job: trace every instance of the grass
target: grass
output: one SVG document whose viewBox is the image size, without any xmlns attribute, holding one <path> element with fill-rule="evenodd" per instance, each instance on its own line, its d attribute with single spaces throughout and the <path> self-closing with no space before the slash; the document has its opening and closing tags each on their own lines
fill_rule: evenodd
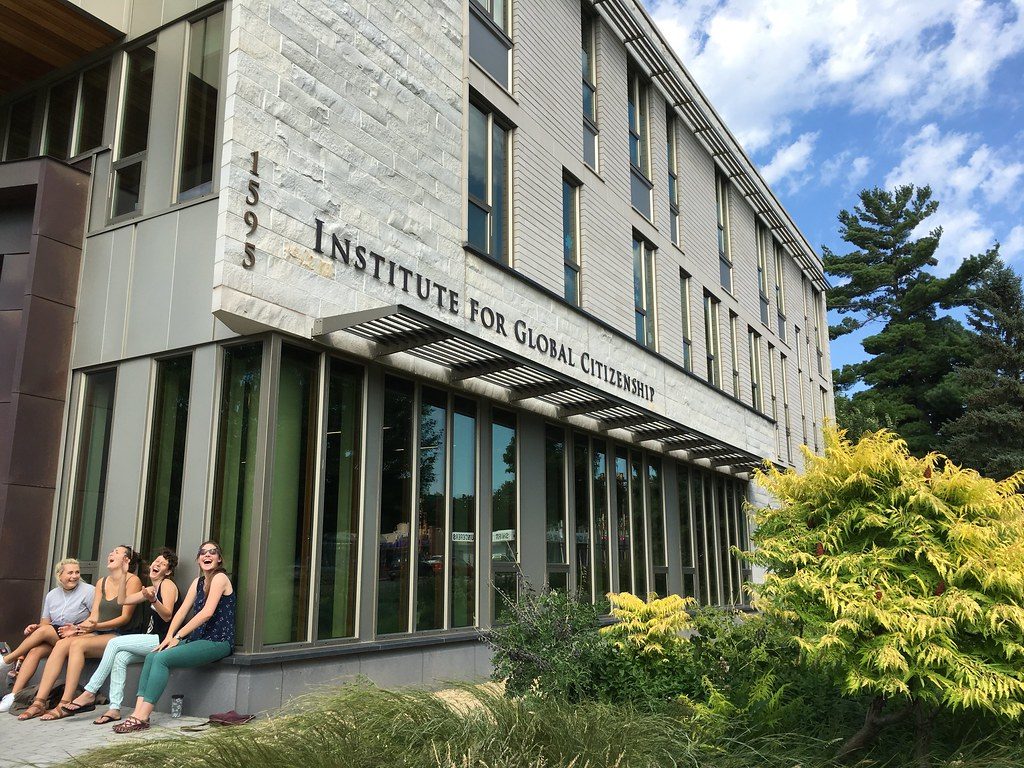
<svg viewBox="0 0 1024 768">
<path fill-rule="evenodd" d="M 711 744 L 695 741 L 693 728 L 679 717 L 593 702 L 570 706 L 547 701 L 505 699 L 495 688 L 462 688 L 455 697 L 442 697 L 421 690 L 393 692 L 358 683 L 342 687 L 332 694 L 305 697 L 294 710 L 247 726 L 217 729 L 198 737 L 177 736 L 147 740 L 131 739 L 78 756 L 68 766 L 199 768 L 203 766 L 297 768 L 561 768 L 637 768 L 679 766 L 698 768 L 828 768 L 835 742 L 799 734 L 747 735 L 730 733 Z M 936 760 L 936 768 L 1020 768 L 1024 761 L 1020 727 L 1015 732 L 976 734 L 973 749 L 954 753 L 950 761 Z M 897 736 L 879 751 L 884 755 L 860 762 L 861 768 L 900 768 L 906 756 Z"/>
</svg>

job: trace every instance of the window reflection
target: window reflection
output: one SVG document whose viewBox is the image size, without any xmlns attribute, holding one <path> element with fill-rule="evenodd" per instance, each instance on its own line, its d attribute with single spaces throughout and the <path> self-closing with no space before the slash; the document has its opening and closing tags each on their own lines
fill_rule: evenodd
<svg viewBox="0 0 1024 768">
<path fill-rule="evenodd" d="M 416 630 L 438 629 L 444 627 L 444 613 L 446 486 L 447 394 L 440 391 L 424 388 L 421 397 L 419 425 L 419 459 L 418 470 L 419 504 L 417 528 L 417 606 Z"/>
<path fill-rule="evenodd" d="M 412 438 L 413 386 L 411 382 L 386 376 L 384 395 L 384 417 L 383 422 L 377 600 L 377 634 L 385 634 L 409 631 L 409 541 L 412 518 Z"/>
<path fill-rule="evenodd" d="M 452 498 L 451 595 L 451 627 L 462 627 L 473 626 L 476 622 L 476 530 L 477 508 L 476 477 L 477 453 L 477 428 L 476 403 L 455 396 L 452 430 L 451 494 Z"/>
</svg>

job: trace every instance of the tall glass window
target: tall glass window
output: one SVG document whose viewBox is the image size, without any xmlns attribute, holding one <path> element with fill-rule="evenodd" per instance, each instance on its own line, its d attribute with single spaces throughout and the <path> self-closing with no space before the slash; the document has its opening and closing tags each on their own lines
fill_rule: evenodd
<svg viewBox="0 0 1024 768">
<path fill-rule="evenodd" d="M 667 137 L 668 191 L 670 211 L 670 236 L 673 244 L 679 245 L 680 241 L 679 234 L 679 209 L 677 138 L 677 123 L 674 112 L 670 106 L 666 114 Z"/>
<path fill-rule="evenodd" d="M 263 344 L 259 342 L 225 347 L 223 351 L 221 396 L 219 412 L 211 532 L 211 537 L 220 543 L 225 566 L 238 594 L 237 628 L 244 627 L 244 610 L 250 566 L 249 545 L 252 525 L 254 476 L 258 470 L 256 458 Z"/>
<path fill-rule="evenodd" d="M 654 247 L 634 233 L 633 244 L 634 296 L 635 312 L 635 337 L 638 342 L 651 349 L 656 349 L 655 254 Z"/>
<path fill-rule="evenodd" d="M 793 462 L 792 443 L 790 413 L 788 372 L 787 359 L 785 355 L 780 354 L 780 364 L 781 386 L 785 432 L 785 439 L 787 460 L 791 465 Z"/>
<path fill-rule="evenodd" d="M 562 194 L 563 215 L 562 219 L 563 229 L 564 299 L 573 305 L 581 306 L 581 293 L 580 274 L 581 270 L 580 247 L 580 221 L 579 217 L 580 185 L 570 177 L 563 175 Z"/>
<path fill-rule="evenodd" d="M 416 614 L 415 631 L 444 628 L 447 523 L 446 482 L 448 427 L 448 395 L 444 392 L 424 387 L 421 392 L 418 435 L 419 445 L 418 456 L 417 563 Z"/>
<path fill-rule="evenodd" d="M 103 143 L 103 131 L 111 62 L 106 61 L 85 71 L 82 76 L 79 104 L 75 153 L 79 154 L 98 147 Z"/>
<path fill-rule="evenodd" d="M 506 265 L 509 261 L 508 244 L 508 147 L 509 131 L 496 120 L 494 114 L 472 103 L 469 107 L 468 230 L 468 244 L 479 253 Z"/>
<path fill-rule="evenodd" d="M 734 397 L 739 399 L 740 393 L 739 341 L 738 316 L 730 310 L 729 316 L 730 324 L 730 348 L 731 354 L 730 359 L 732 370 L 732 392 Z"/>
<path fill-rule="evenodd" d="M 469 4 L 469 53 L 471 60 L 491 76 L 499 85 L 507 90 L 509 85 L 511 50 L 513 44 L 509 34 L 509 0 L 472 0 Z"/>
<path fill-rule="evenodd" d="M 477 477 L 477 407 L 473 401 L 455 397 L 453 403 L 452 443 L 451 458 L 452 530 L 451 627 L 467 627 L 476 624 L 476 583 Z"/>
<path fill-rule="evenodd" d="M 751 393 L 753 407 L 759 411 L 764 412 L 764 405 L 762 381 L 761 356 L 761 336 L 752 329 L 748 329 L 748 337 L 749 359 Z"/>
<path fill-rule="evenodd" d="M 705 341 L 707 381 L 713 386 L 721 388 L 721 366 L 719 316 L 719 301 L 709 294 L 705 293 L 704 298 Z"/>
<path fill-rule="evenodd" d="M 510 608 L 518 599 L 518 499 L 517 470 L 518 466 L 516 417 L 514 413 L 493 409 L 492 414 L 491 445 L 492 559 L 492 569 L 494 621 L 500 624 L 507 616 Z"/>
<path fill-rule="evenodd" d="M 718 247 L 720 266 L 720 283 L 723 289 L 732 293 L 732 264 L 729 228 L 729 182 L 721 172 L 716 170 L 715 182 L 717 222 Z"/>
<path fill-rule="evenodd" d="M 9 110 L 9 114 L 4 154 L 4 159 L 9 161 L 27 158 L 31 154 L 37 95 L 33 93 L 12 103 Z"/>
<path fill-rule="evenodd" d="M 641 455 L 636 452 L 630 452 L 630 499 L 633 552 L 632 554 L 634 594 L 645 599 L 649 590 L 647 565 L 647 542 L 645 514 L 644 474 Z"/>
<path fill-rule="evenodd" d="M 824 375 L 823 366 L 823 354 L 824 340 L 822 330 L 822 323 L 823 313 L 821 292 L 812 288 L 812 293 L 813 301 L 812 305 L 814 330 L 816 350 L 817 368 L 819 375 Z"/>
<path fill-rule="evenodd" d="M 771 239 L 767 229 L 764 225 L 758 222 L 756 230 L 758 269 L 758 280 L 761 322 L 766 325 L 769 323 L 768 270 L 768 251 Z"/>
<path fill-rule="evenodd" d="M 151 431 L 141 544 L 142 552 L 147 555 L 162 546 L 177 549 L 187 428 L 189 408 L 192 361 L 191 354 L 157 361 L 155 396 Z"/>
<path fill-rule="evenodd" d="M 141 197 L 148 142 L 148 136 L 156 54 L 155 43 L 137 48 L 126 53 L 125 60 L 123 101 L 121 107 L 121 119 L 118 133 L 117 150 L 113 167 L 111 219 L 139 213 L 142 203 Z"/>
<path fill-rule="evenodd" d="M 702 472 L 692 468 L 690 476 L 691 486 L 691 493 L 690 497 L 693 511 L 693 535 L 695 546 L 697 584 L 700 605 L 710 605 L 717 600 L 717 595 L 712 599 L 712 595 L 717 588 L 711 583 L 711 573 L 713 562 L 713 558 L 709 556 L 708 543 L 708 536 L 713 527 L 709 524 L 706 513 L 704 485 L 704 477 Z"/>
<path fill-rule="evenodd" d="M 568 589 L 568 543 L 567 536 L 565 467 L 566 461 L 564 428 L 548 424 L 545 429 L 545 488 L 546 510 L 546 541 L 548 584 L 550 588 L 564 590 Z"/>
<path fill-rule="evenodd" d="M 681 463 L 677 466 L 678 506 L 680 537 L 680 551 L 682 578 L 682 597 L 697 597 L 697 572 L 694 559 L 694 528 L 692 502 L 690 494 L 690 469 Z"/>
<path fill-rule="evenodd" d="M 647 494 L 650 523 L 651 564 L 654 577 L 654 590 L 660 598 L 668 595 L 668 568 L 666 544 L 665 513 L 662 490 L 661 462 L 648 457 L 647 466 Z"/>
<path fill-rule="evenodd" d="M 718 508 L 715 491 L 716 487 L 715 476 L 709 473 L 703 477 L 705 528 L 705 539 L 704 544 L 706 548 L 709 599 L 711 605 L 721 605 L 723 600 L 720 588 L 722 586 L 719 538 L 719 521 L 716 513 Z"/>
<path fill-rule="evenodd" d="M 631 63 L 628 72 L 628 104 L 631 180 L 631 205 L 648 220 L 652 220 L 651 201 L 652 186 L 650 167 L 648 105 L 648 83 Z"/>
<path fill-rule="evenodd" d="M 72 77 L 56 84 L 50 88 L 46 116 L 43 153 L 64 161 L 70 156 L 72 145 L 72 131 L 74 126 L 75 106 L 78 90 L 79 77 Z"/>
<path fill-rule="evenodd" d="M 212 192 L 218 101 L 223 41 L 223 12 L 218 12 L 190 24 L 181 144 L 178 199 L 184 200 Z"/>
<path fill-rule="evenodd" d="M 595 30 L 597 26 L 593 14 L 583 7 L 581 14 L 581 64 L 582 88 L 584 161 L 592 168 L 596 170 L 598 166 L 598 134 L 596 102 Z"/>
<path fill-rule="evenodd" d="M 683 366 L 686 371 L 692 372 L 692 338 L 690 298 L 691 276 L 680 268 L 680 297 L 682 322 Z"/>
<path fill-rule="evenodd" d="M 592 444 L 591 469 L 593 507 L 594 511 L 594 539 L 595 543 L 594 564 L 594 581 L 597 600 L 600 604 L 611 589 L 610 578 L 611 574 L 610 553 L 607 456 L 604 444 L 595 439 Z"/>
<path fill-rule="evenodd" d="M 384 388 L 384 409 L 380 490 L 380 512 L 377 599 L 377 634 L 382 635 L 409 631 L 410 554 L 410 538 L 413 514 L 412 505 L 413 438 L 412 419 L 414 408 L 414 387 L 411 382 L 386 376 Z"/>
<path fill-rule="evenodd" d="M 616 524 L 618 539 L 618 580 L 617 591 L 630 592 L 634 594 L 631 543 L 631 529 L 629 513 L 630 506 L 629 485 L 629 470 L 626 450 L 622 448 L 616 448 L 615 452 L 616 514 Z"/>
<path fill-rule="evenodd" d="M 103 518 L 117 371 L 112 369 L 85 375 L 75 466 L 75 477 L 71 502 L 67 555 L 83 561 L 97 561 L 99 554 L 99 543 Z"/>
<path fill-rule="evenodd" d="M 317 639 L 353 637 L 356 631 L 355 627 L 360 523 L 360 466 L 363 376 L 361 369 L 339 360 L 329 359 L 328 366 L 324 476 L 324 495 L 320 543 L 319 603 L 317 609 Z"/>
<path fill-rule="evenodd" d="M 590 501 L 591 477 L 588 438 L 584 435 L 576 433 L 573 439 L 573 460 L 574 522 L 576 553 L 576 582 L 578 592 L 587 599 L 592 598 L 592 568 L 591 564 L 592 546 L 592 514 Z"/>
<path fill-rule="evenodd" d="M 263 624 L 263 643 L 270 644 L 304 641 L 309 639 L 309 622 L 315 475 L 318 426 L 319 353 L 283 344 L 281 352 L 271 493 L 269 534 L 265 567 L 266 579 Z"/>
<path fill-rule="evenodd" d="M 778 242 L 773 240 L 774 246 L 775 276 L 775 295 L 777 314 L 777 330 L 779 338 L 784 342 L 786 341 L 786 308 L 784 274 L 784 251 L 782 247 Z"/>
</svg>

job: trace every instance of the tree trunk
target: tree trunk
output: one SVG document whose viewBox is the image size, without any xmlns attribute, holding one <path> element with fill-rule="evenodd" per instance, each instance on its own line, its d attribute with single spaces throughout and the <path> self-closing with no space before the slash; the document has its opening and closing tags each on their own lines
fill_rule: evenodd
<svg viewBox="0 0 1024 768">
<path fill-rule="evenodd" d="M 938 709 L 930 711 L 918 702 L 914 705 L 915 725 L 915 762 L 916 768 L 931 768 L 931 749 L 934 727 L 934 722 Z"/>
<path fill-rule="evenodd" d="M 910 711 L 909 707 L 894 713 L 886 715 L 881 714 L 887 702 L 883 696 L 877 696 L 872 701 L 866 714 L 863 726 L 839 749 L 835 759 L 841 762 L 849 761 L 858 753 L 870 747 L 875 743 L 882 728 L 903 719 Z"/>
</svg>

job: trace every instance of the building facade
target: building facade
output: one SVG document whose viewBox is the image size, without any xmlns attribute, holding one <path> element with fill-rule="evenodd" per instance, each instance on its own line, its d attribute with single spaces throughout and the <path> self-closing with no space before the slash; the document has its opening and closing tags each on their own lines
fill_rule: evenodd
<svg viewBox="0 0 1024 768">
<path fill-rule="evenodd" d="M 113 545 L 175 546 L 186 561 L 204 538 L 219 540 L 239 594 L 239 649 L 230 660 L 190 678 L 197 712 L 219 704 L 249 711 L 279 704 L 311 683 L 362 674 L 387 685 L 485 674 L 489 659 L 477 639 L 525 589 L 551 585 L 599 598 L 610 590 L 689 594 L 706 604 L 743 604 L 748 570 L 729 550 L 748 543 L 744 501 L 765 501 L 748 479 L 758 464 L 801 465 L 801 444 L 818 451 L 832 401 L 821 262 L 636 0 L 349 0 L 162 0 L 47 0 L 78 47 L 50 61 L 22 42 L 0 90 L 0 322 L 0 583 L 31 595 L 22 614 L 5 603 L 2 629 L 7 633 L 31 619 L 56 558 L 75 555 L 95 578 Z M 12 40 L 47 34 L 27 16 Z"/>
</svg>

